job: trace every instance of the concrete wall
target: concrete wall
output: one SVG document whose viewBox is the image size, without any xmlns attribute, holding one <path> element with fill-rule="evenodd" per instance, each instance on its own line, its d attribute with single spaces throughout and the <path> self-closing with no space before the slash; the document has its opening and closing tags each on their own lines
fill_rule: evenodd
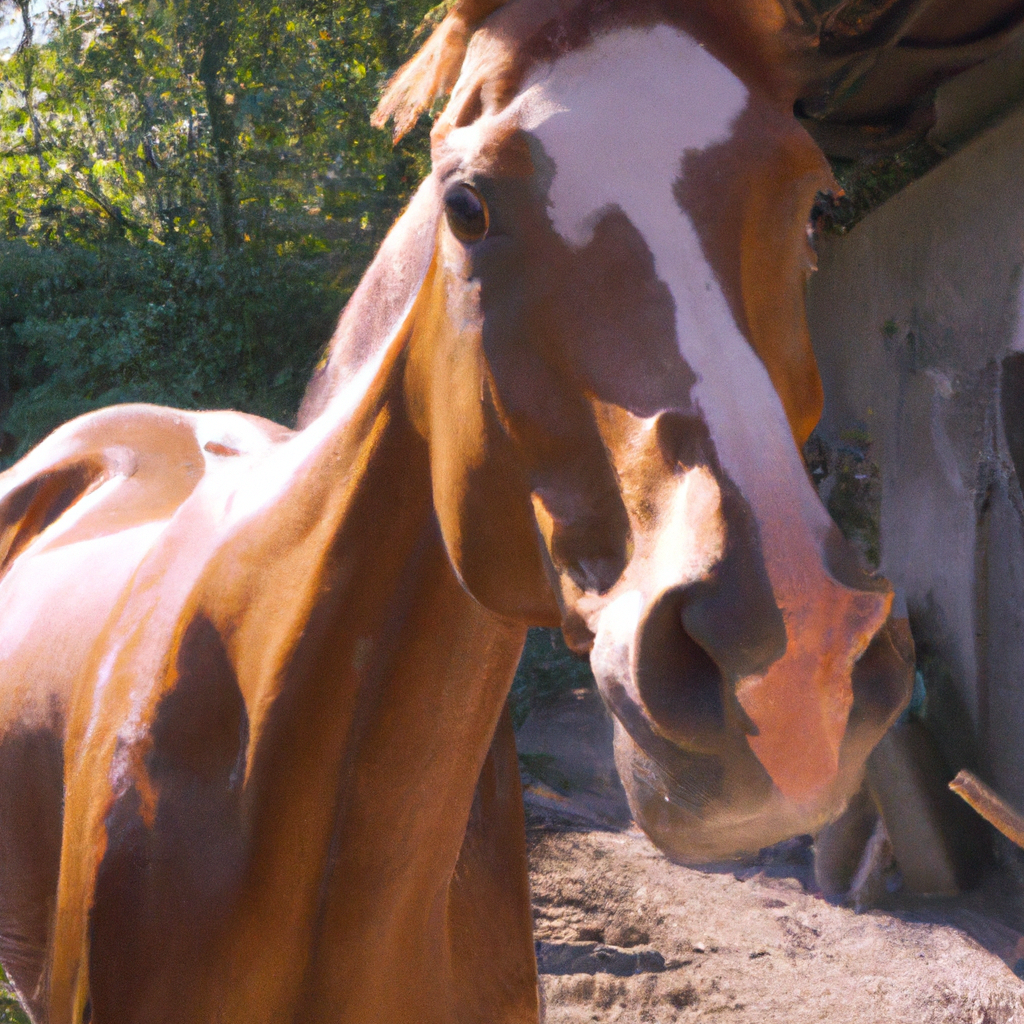
<svg viewBox="0 0 1024 1024">
<path fill-rule="evenodd" d="M 880 546 L 882 571 L 905 593 L 928 691 L 927 719 L 954 767 L 974 767 L 1006 797 L 1024 809 L 1024 424 L 1024 107 L 1019 107 L 844 235 L 819 242 L 819 271 L 810 284 L 809 315 L 827 398 L 821 433 L 832 448 L 841 448 L 846 437 L 871 438 L 868 460 L 877 464 L 881 477 Z"/>
</svg>

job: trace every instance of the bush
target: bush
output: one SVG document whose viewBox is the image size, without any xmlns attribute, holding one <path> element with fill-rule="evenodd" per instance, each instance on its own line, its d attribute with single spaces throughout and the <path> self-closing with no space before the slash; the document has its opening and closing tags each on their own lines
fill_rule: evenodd
<svg viewBox="0 0 1024 1024">
<path fill-rule="evenodd" d="M 14 996 L 5 973 L 0 966 L 0 1024 L 29 1024 L 29 1019 Z"/>
<path fill-rule="evenodd" d="M 82 412 L 118 402 L 144 401 L 190 408 L 230 407 L 291 422 L 316 358 L 329 337 L 348 290 L 338 282 L 352 277 L 341 259 L 328 253 L 278 252 L 248 248 L 226 255 L 157 246 L 106 245 L 99 251 L 73 245 L 38 247 L 20 241 L 0 242 L 0 394 L 6 407 L 4 458 L 9 464 L 56 426 Z"/>
<path fill-rule="evenodd" d="M 596 685 L 587 659 L 575 656 L 566 645 L 559 629 L 533 628 L 529 632 L 522 656 L 509 694 L 509 704 L 515 728 L 521 726 L 534 708 L 550 702 L 566 691 Z"/>
</svg>

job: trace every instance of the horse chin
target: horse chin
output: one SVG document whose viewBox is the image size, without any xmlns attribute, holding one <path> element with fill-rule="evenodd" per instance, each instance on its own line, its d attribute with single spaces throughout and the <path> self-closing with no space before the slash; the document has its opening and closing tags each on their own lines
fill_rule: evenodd
<svg viewBox="0 0 1024 1024">
<path fill-rule="evenodd" d="M 865 760 L 881 734 L 877 723 L 855 723 L 852 719 L 841 749 L 837 773 L 810 799 L 798 804 L 781 793 L 754 754 L 741 728 L 720 729 L 709 742 L 682 742 L 667 735 L 650 716 L 639 695 L 626 644 L 613 644 L 599 634 L 591 659 L 600 692 L 614 719 L 616 765 L 634 820 L 666 855 L 677 862 L 696 864 L 727 860 L 747 855 L 798 834 L 813 833 L 839 816 L 862 782 Z"/>
<path fill-rule="evenodd" d="M 845 773 L 810 805 L 794 805 L 748 764 L 733 766 L 720 757 L 712 759 L 679 751 L 672 764 L 666 765 L 662 757 L 656 758 L 635 742 L 618 718 L 615 723 L 615 762 L 635 821 L 661 851 L 674 861 L 693 865 L 730 860 L 750 854 L 795 835 L 813 833 L 840 814 L 860 782 L 860 773 Z M 684 776 L 679 773 L 685 764 L 688 770 Z"/>
<path fill-rule="evenodd" d="M 868 756 L 885 728 L 868 720 L 855 708 L 841 748 L 836 772 L 809 798 L 799 803 L 784 796 L 754 754 L 742 729 L 727 728 L 717 733 L 712 743 L 686 743 L 665 736 L 636 697 L 636 685 L 631 673 L 608 675 L 608 662 L 598 661 L 595 673 L 600 691 L 614 719 L 614 750 L 616 765 L 634 820 L 664 854 L 681 863 L 698 864 L 739 858 L 799 834 L 813 834 L 841 814 L 851 796 L 860 788 Z"/>
</svg>

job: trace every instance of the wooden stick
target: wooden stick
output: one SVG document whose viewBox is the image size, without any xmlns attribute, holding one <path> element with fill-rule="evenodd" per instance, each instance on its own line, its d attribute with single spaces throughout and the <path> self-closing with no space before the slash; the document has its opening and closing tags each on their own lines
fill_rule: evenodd
<svg viewBox="0 0 1024 1024">
<path fill-rule="evenodd" d="M 950 784 L 949 788 L 963 799 L 982 817 L 1017 845 L 1024 848 L 1024 816 L 1012 808 L 993 791 L 968 771 L 962 770 Z"/>
</svg>

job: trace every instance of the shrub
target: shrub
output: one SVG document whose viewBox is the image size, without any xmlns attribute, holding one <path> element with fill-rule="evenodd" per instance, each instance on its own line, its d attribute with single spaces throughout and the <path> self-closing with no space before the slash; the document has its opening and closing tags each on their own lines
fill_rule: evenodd
<svg viewBox="0 0 1024 1024">
<path fill-rule="evenodd" d="M 0 966 L 0 1024 L 30 1024 L 27 1016 L 14 996 L 5 973 Z"/>
<path fill-rule="evenodd" d="M 596 685 L 587 659 L 575 656 L 566 645 L 559 629 L 531 628 L 509 695 L 509 705 L 516 728 L 523 724 L 533 709 L 553 700 L 566 691 Z"/>
<path fill-rule="evenodd" d="M 17 241 L 0 243 L 0 398 L 5 399 L 6 462 L 18 457 L 54 427 L 80 413 L 117 402 L 144 401 L 190 408 L 231 407 L 290 422 L 318 354 L 329 337 L 347 292 L 345 261 L 329 253 L 277 252 L 247 248 L 225 255 L 167 247 L 121 245 L 95 250 L 73 245 L 38 247 Z"/>
</svg>

